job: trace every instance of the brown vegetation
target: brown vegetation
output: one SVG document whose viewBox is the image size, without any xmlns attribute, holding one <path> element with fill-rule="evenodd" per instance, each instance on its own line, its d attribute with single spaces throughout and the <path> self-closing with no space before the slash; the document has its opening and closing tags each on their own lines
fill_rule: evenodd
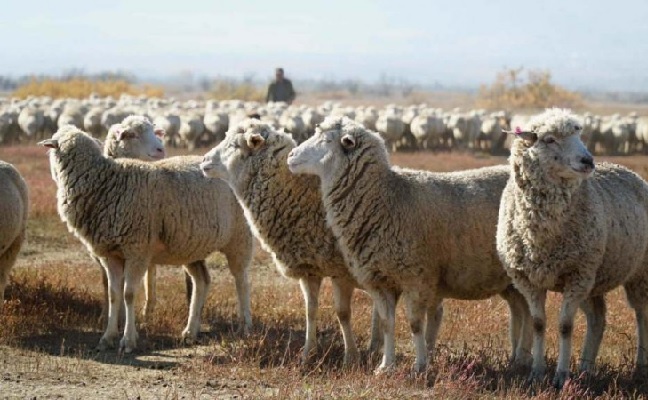
<svg viewBox="0 0 648 400">
<path fill-rule="evenodd" d="M 648 383 L 631 379 L 636 339 L 634 318 L 620 290 L 608 294 L 608 323 L 595 375 L 590 379 L 574 380 L 559 395 L 547 384 L 530 389 L 524 382 L 527 372 L 508 367 L 508 312 L 505 303 L 497 298 L 476 302 L 448 301 L 434 361 L 426 377 L 411 378 L 408 371 L 414 357 L 402 307 L 398 307 L 397 334 L 398 367 L 392 375 L 376 377 L 371 373 L 378 360 L 368 360 L 349 370 L 342 369 L 343 346 L 332 304 L 331 287 L 327 283 L 322 290 L 319 324 L 319 353 L 310 366 L 300 367 L 299 358 L 305 335 L 302 297 L 297 284 L 278 275 L 268 254 L 258 249 L 251 271 L 253 331 L 245 340 L 236 335 L 236 299 L 233 281 L 220 255 L 208 259 L 213 284 L 205 307 L 200 345 L 183 347 L 178 339 L 187 315 L 185 292 L 179 267 L 158 269 L 158 308 L 150 320 L 140 328 L 141 347 L 136 355 L 122 356 L 113 351 L 97 354 L 93 349 L 102 334 L 96 322 L 100 312 L 100 271 L 55 213 L 55 190 L 44 149 L 33 146 L 0 148 L 0 158 L 16 165 L 31 186 L 32 204 L 28 244 L 22 253 L 7 292 L 4 314 L 0 316 L 0 394 L 12 397 L 68 397 L 181 398 L 220 397 L 296 399 L 343 398 L 363 399 L 424 398 L 520 398 L 534 394 L 542 398 L 583 398 L 601 395 L 608 397 L 648 395 Z M 395 165 L 444 171 L 504 163 L 503 157 L 477 158 L 467 155 L 417 153 L 391 155 Z M 369 336 L 371 301 L 362 293 L 355 294 L 353 325 L 361 346 L 366 347 Z M 551 367 L 558 353 L 556 324 L 560 296 L 550 295 L 548 303 L 548 355 Z M 624 157 L 611 160 L 622 163 L 648 178 L 648 160 L 644 157 Z M 575 347 L 581 347 L 586 324 L 581 314 L 575 324 Z"/>
<path fill-rule="evenodd" d="M 577 108 L 583 105 L 582 95 L 570 91 L 556 84 L 551 82 L 551 72 L 543 70 L 528 70 L 525 79 L 523 75 L 524 68 L 517 69 L 509 69 L 499 72 L 491 85 L 484 85 L 480 87 L 477 106 L 491 109 L 506 109 L 510 110 L 531 109 L 540 109 L 550 107 L 560 107 Z"/>
<path fill-rule="evenodd" d="M 49 79 L 33 79 L 17 88 L 12 95 L 19 98 L 25 98 L 29 96 L 49 96 L 53 98 L 69 97 L 74 98 L 85 98 L 93 94 L 103 97 L 108 96 L 119 98 L 122 94 L 137 95 L 142 95 L 160 97 L 164 96 L 164 90 L 160 87 L 149 85 L 145 85 L 139 87 L 123 79 L 107 80 L 92 80 L 80 77 L 61 80 Z"/>
</svg>

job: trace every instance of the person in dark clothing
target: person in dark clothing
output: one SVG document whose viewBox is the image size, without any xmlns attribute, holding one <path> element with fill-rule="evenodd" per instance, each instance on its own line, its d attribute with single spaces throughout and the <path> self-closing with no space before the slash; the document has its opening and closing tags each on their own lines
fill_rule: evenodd
<svg viewBox="0 0 648 400">
<path fill-rule="evenodd" d="M 277 68 L 275 72 L 275 80 L 269 85 L 266 98 L 266 102 L 272 101 L 277 102 L 282 101 L 291 104 L 295 98 L 296 94 L 293 89 L 292 82 L 284 77 L 284 72 L 283 68 Z"/>
</svg>

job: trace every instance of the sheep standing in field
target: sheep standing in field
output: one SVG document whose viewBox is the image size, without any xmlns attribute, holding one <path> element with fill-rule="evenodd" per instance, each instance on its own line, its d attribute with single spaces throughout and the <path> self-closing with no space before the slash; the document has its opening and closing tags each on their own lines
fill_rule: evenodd
<svg viewBox="0 0 648 400">
<path fill-rule="evenodd" d="M 391 367 L 395 361 L 394 332 L 396 298 L 402 291 L 416 352 L 415 371 L 420 372 L 427 367 L 426 341 L 423 336 L 426 310 L 436 311 L 444 298 L 483 299 L 499 293 L 508 301 L 511 312 L 511 336 L 514 362 L 525 363 L 528 359 L 527 350 L 530 346 L 531 328 L 528 310 L 521 295 L 511 288 L 511 282 L 497 256 L 494 240 L 500 195 L 508 178 L 507 169 L 503 166 L 451 173 L 435 173 L 394 168 L 390 165 L 384 142 L 380 137 L 348 119 L 327 118 L 316 135 L 291 151 L 287 162 L 292 173 L 318 174 L 321 182 L 321 192 L 327 220 L 354 277 L 371 295 L 380 314 L 384 335 L 384 356 L 378 371 Z M 433 345 L 435 334 L 428 328 L 428 346 Z"/>
<path fill-rule="evenodd" d="M 579 304 L 589 302 L 598 317 L 588 321 L 588 331 L 580 365 L 581 371 L 590 371 L 593 367 L 605 322 L 603 294 L 623 284 L 629 302 L 636 312 L 638 332 L 637 369 L 648 367 L 648 329 L 648 184 L 636 174 L 618 165 L 604 163 L 594 166 L 593 158 L 579 137 L 583 125 L 568 110 L 550 109 L 528 122 L 526 129 L 517 131 L 509 160 L 511 175 L 502 196 L 497 234 L 498 252 L 515 285 L 527 299 L 534 322 L 533 361 L 532 379 L 541 379 L 545 371 L 544 345 L 546 324 L 545 307 L 547 290 L 562 292 L 563 298 L 559 319 L 560 349 L 554 385 L 560 388 L 568 378 L 574 317 Z"/>
<path fill-rule="evenodd" d="M 180 118 L 176 113 L 171 111 L 168 111 L 156 116 L 153 120 L 154 125 L 165 132 L 164 139 L 164 145 L 176 147 L 179 135 L 179 131 L 181 123 Z"/>
<path fill-rule="evenodd" d="M 265 249 L 271 253 L 278 269 L 283 276 L 299 280 L 306 306 L 307 332 L 303 355 L 303 361 L 316 349 L 316 322 L 319 290 L 323 278 L 331 277 L 332 281 L 336 312 L 343 336 L 345 347 L 345 365 L 357 359 L 358 352 L 351 328 L 351 300 L 354 289 L 359 286 L 348 270 L 331 231 L 326 225 L 324 210 L 320 200 L 319 183 L 316 177 L 291 175 L 285 162 L 288 154 L 296 145 L 295 141 L 287 134 L 277 132 L 268 125 L 259 121 L 246 120 L 234 130 L 229 131 L 224 141 L 205 155 L 204 161 L 201 166 L 206 176 L 225 179 L 230 185 L 245 211 L 246 218 Z M 372 329 L 372 346 L 376 347 L 377 333 Z"/>
<path fill-rule="evenodd" d="M 137 335 L 135 324 L 134 300 L 142 277 L 150 264 L 183 265 L 192 278 L 193 286 L 188 324 L 183 332 L 183 338 L 190 341 L 196 338 L 200 327 L 200 316 L 209 283 L 209 276 L 203 274 L 202 261 L 217 249 L 227 256 L 229 269 L 235 277 L 239 303 L 239 318 L 244 331 L 251 325 L 247 271 L 253 252 L 252 236 L 236 198 L 224 181 L 205 179 L 199 167 L 201 157 L 174 157 L 152 163 L 128 159 L 113 160 L 104 156 L 97 142 L 88 135 L 69 126 L 61 129 L 50 139 L 40 143 L 49 148 L 52 175 L 57 185 L 57 206 L 59 214 L 68 227 L 101 262 L 107 272 L 110 288 L 110 302 L 107 328 L 99 344 L 100 350 L 112 346 L 118 335 L 118 307 L 124 300 L 126 311 L 126 324 L 120 348 L 129 353 L 136 347 Z"/>
<path fill-rule="evenodd" d="M 144 161 L 156 161 L 164 158 L 166 153 L 161 139 L 164 135 L 162 130 L 155 129 L 148 119 L 142 116 L 128 116 L 122 123 L 113 125 L 108 132 L 104 144 L 103 151 L 105 156 L 113 159 L 122 158 L 138 159 Z M 151 315 L 156 305 L 156 286 L 155 281 L 156 271 L 155 264 L 150 264 L 146 272 L 145 301 L 142 316 L 145 319 Z M 104 290 L 104 298 L 101 315 L 99 319 L 102 324 L 108 321 L 109 296 L 108 291 L 108 277 L 102 267 L 102 282 Z M 187 274 L 187 279 L 188 296 L 191 292 L 190 278 Z M 101 267 L 100 259 L 94 258 L 98 262 Z"/>
<path fill-rule="evenodd" d="M 202 116 L 196 113 L 189 113 L 191 114 L 181 115 L 180 118 L 181 122 L 178 134 L 181 142 L 189 151 L 194 150 L 198 145 L 199 141 L 205 130 L 205 127 Z"/>
<path fill-rule="evenodd" d="M 44 129 L 44 123 L 45 123 L 43 110 L 37 107 L 27 106 L 22 109 L 18 117 L 18 123 L 23 133 L 30 139 L 40 139 Z"/>
<path fill-rule="evenodd" d="M 83 127 L 85 131 L 89 133 L 94 137 L 98 138 L 103 135 L 106 131 L 101 123 L 101 119 L 104 112 L 104 109 L 101 107 L 93 107 L 84 115 L 83 120 Z"/>
<path fill-rule="evenodd" d="M 395 152 L 397 149 L 397 144 L 403 136 L 406 128 L 398 109 L 394 108 L 389 108 L 381 115 L 380 115 L 376 121 L 376 129 L 377 131 L 387 144 L 388 148 L 391 151 Z"/>
<path fill-rule="evenodd" d="M 27 185 L 17 170 L 10 164 L 0 160 L 0 311 L 2 310 L 4 299 L 4 292 L 8 282 L 9 274 L 16 260 L 26 236 L 26 231 L 28 211 L 29 205 Z"/>
</svg>

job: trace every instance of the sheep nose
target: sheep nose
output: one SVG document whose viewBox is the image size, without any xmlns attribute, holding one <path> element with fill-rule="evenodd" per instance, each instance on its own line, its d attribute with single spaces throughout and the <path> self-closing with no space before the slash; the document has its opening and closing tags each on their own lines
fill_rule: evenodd
<svg viewBox="0 0 648 400">
<path fill-rule="evenodd" d="M 582 164 L 592 167 L 594 167 L 594 161 L 592 156 L 584 156 L 586 157 L 582 157 L 580 161 L 581 161 Z"/>
<path fill-rule="evenodd" d="M 293 157 L 294 153 L 294 149 L 293 149 L 289 152 L 288 156 L 289 158 Z"/>
</svg>

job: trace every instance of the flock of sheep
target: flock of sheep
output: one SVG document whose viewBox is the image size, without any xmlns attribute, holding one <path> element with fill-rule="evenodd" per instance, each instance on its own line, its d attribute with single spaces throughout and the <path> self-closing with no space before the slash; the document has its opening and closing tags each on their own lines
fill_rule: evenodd
<svg viewBox="0 0 648 400">
<path fill-rule="evenodd" d="M 118 99 L 91 96 L 85 99 L 53 99 L 46 97 L 34 97 L 23 100 L 0 98 L 0 144 L 11 144 L 23 140 L 48 138 L 62 126 L 71 124 L 97 137 L 103 137 L 111 126 L 130 115 L 146 115 L 158 127 L 166 131 L 165 143 L 169 146 L 190 148 L 207 147 L 221 141 L 230 127 L 234 127 L 245 118 L 253 116 L 278 129 L 288 132 L 298 144 L 313 135 L 317 125 L 328 116 L 345 116 L 360 123 L 366 128 L 380 133 L 390 150 L 464 150 L 497 154 L 506 153 L 512 142 L 501 130 L 523 125 L 530 116 L 514 115 L 507 111 L 487 112 L 483 110 L 463 111 L 459 109 L 445 110 L 430 107 L 425 104 L 405 107 L 388 105 L 380 109 L 375 107 L 345 107 L 338 103 L 326 102 L 316 107 L 288 105 L 284 103 L 271 103 L 265 104 L 235 100 L 217 101 L 177 101 L 173 99 L 148 98 L 124 95 Z M 619 154 L 648 153 L 648 117 L 640 117 L 633 113 L 623 116 L 619 114 L 599 117 L 586 112 L 583 116 L 583 139 L 591 153 L 615 155 Z"/>
<path fill-rule="evenodd" d="M 377 372 L 387 371 L 395 365 L 395 306 L 402 297 L 415 348 L 414 374 L 425 371 L 443 318 L 443 298 L 475 300 L 501 295 L 510 307 L 511 362 L 532 367 L 531 379 L 538 380 L 545 376 L 545 298 L 548 290 L 564 293 L 559 319 L 560 349 L 554 385 L 561 388 L 568 378 L 574 316 L 579 306 L 587 316 L 587 333 L 580 361 L 581 372 L 592 372 L 605 327 L 605 293 L 622 285 L 637 316 L 637 372 L 645 372 L 648 362 L 648 182 L 620 165 L 596 164 L 583 139 L 587 124 L 567 110 L 550 109 L 505 133 L 512 143 L 509 165 L 443 174 L 395 167 L 389 163 L 389 141 L 356 120 L 340 115 L 327 116 L 303 143 L 262 119 L 243 119 L 228 130 L 218 145 L 205 155 L 164 158 L 163 133 L 146 116 L 131 116 L 111 126 L 105 144 L 73 125 L 65 125 L 39 144 L 48 147 L 52 176 L 57 186 L 57 209 L 62 219 L 105 271 L 107 325 L 98 347 L 103 350 L 117 346 L 120 309 L 125 306 L 125 328 L 118 347 L 128 354 L 137 347 L 134 299 L 146 274 L 146 313 L 152 312 L 155 301 L 155 264 L 183 265 L 189 277 L 190 316 L 182 337 L 190 342 L 196 338 L 210 277 L 203 260 L 216 250 L 225 254 L 236 281 L 241 332 L 252 326 L 247 278 L 254 236 L 269 251 L 283 276 L 298 280 L 306 300 L 307 332 L 302 359 L 306 361 L 315 349 L 319 288 L 324 277 L 332 278 L 335 307 L 345 345 L 344 363 L 353 363 L 360 357 L 351 327 L 351 300 L 354 289 L 365 290 L 374 301 L 370 349 L 384 353 Z M 3 222 L 0 231 L 0 296 L 24 238 L 27 207 L 26 185 L 10 164 L 0 163 L 0 218 Z"/>
</svg>

